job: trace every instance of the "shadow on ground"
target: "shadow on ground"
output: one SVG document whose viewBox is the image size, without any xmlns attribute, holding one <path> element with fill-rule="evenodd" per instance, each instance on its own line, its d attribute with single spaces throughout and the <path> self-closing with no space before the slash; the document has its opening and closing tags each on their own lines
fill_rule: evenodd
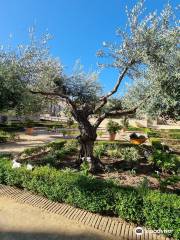
<svg viewBox="0 0 180 240">
<path fill-rule="evenodd" d="M 106 238 L 100 237 L 99 235 L 95 234 L 88 235 L 84 234 L 71 235 L 55 233 L 44 233 L 36 232 L 38 233 L 30 232 L 5 232 L 0 230 L 0 240 L 109 240 Z"/>
</svg>

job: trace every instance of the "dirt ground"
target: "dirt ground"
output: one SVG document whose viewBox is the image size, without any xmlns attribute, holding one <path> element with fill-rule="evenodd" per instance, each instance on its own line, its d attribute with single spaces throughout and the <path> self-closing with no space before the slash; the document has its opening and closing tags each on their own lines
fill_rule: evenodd
<svg viewBox="0 0 180 240">
<path fill-rule="evenodd" d="M 81 224 L 79 224 L 62 216 L 56 215 L 25 204 L 18 203 L 14 200 L 2 197 L 0 199 L 0 240 L 118 240 L 123 240 L 118 238 L 114 238 L 110 235 Z"/>
</svg>

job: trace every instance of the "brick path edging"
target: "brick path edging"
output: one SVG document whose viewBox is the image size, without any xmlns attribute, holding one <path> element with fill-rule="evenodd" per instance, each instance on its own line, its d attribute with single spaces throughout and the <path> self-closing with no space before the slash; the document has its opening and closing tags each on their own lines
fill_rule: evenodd
<svg viewBox="0 0 180 240">
<path fill-rule="evenodd" d="M 165 236 L 144 231 L 143 235 L 140 236 L 136 235 L 135 231 L 136 225 L 128 223 L 118 218 L 107 217 L 103 216 L 80 209 L 71 206 L 63 203 L 53 202 L 44 197 L 37 195 L 33 194 L 29 191 L 23 190 L 13 187 L 0 184 L 0 197 L 4 197 L 3 196 L 11 198 L 21 203 L 25 203 L 42 209 L 47 211 L 51 213 L 62 215 L 68 219 L 76 221 L 76 222 L 84 224 L 96 229 L 120 238 L 126 240 L 172 240 L 172 238 L 165 237 Z"/>
</svg>

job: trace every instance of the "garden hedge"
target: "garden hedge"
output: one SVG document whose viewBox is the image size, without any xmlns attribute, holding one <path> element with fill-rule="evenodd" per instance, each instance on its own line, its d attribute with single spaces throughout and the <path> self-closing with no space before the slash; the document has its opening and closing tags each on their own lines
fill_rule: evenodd
<svg viewBox="0 0 180 240">
<path fill-rule="evenodd" d="M 170 194 L 149 190 L 143 191 L 138 188 L 124 187 L 118 185 L 114 182 L 95 178 L 91 176 L 86 176 L 81 173 L 68 170 L 64 171 L 59 171 L 53 168 L 47 167 L 37 167 L 32 171 L 27 170 L 25 166 L 17 169 L 12 169 L 12 162 L 5 158 L 0 158 L 0 183 L 27 189 L 44 196 L 54 201 L 64 202 L 89 211 L 109 215 L 117 215 L 123 219 L 137 223 L 152 228 L 152 229 L 173 230 L 173 232 L 168 235 L 180 240 L 180 231 L 179 233 L 180 225 L 179 219 L 180 205 L 180 197 L 175 194 Z"/>
</svg>

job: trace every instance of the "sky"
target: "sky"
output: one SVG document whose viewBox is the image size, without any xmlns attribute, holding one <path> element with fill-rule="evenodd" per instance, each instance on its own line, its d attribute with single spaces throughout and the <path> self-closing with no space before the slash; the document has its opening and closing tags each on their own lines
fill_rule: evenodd
<svg viewBox="0 0 180 240">
<path fill-rule="evenodd" d="M 0 45 L 14 45 L 27 42 L 28 38 L 28 28 L 35 25 L 36 34 L 40 35 L 47 31 L 54 36 L 50 43 L 51 51 L 52 55 L 59 58 L 65 67 L 65 72 L 70 73 L 76 60 L 79 59 L 84 66 L 85 71 L 97 70 L 97 63 L 100 59 L 96 57 L 97 50 L 101 49 L 103 41 L 107 41 L 118 42 L 118 38 L 115 33 L 117 28 L 125 26 L 127 20 L 125 12 L 125 7 L 131 8 L 136 2 L 135 0 L 0 0 Z M 105 91 L 109 91 L 115 83 L 118 76 L 118 72 L 112 69 L 104 69 L 100 75 L 100 79 Z M 159 12 L 167 2 L 167 0 L 146 0 L 146 8 L 151 11 L 157 9 Z M 122 84 L 120 95 L 125 91 L 125 82 L 129 81 L 127 77 Z M 170 3 L 175 6 L 180 2 L 177 0 L 171 0 Z"/>
</svg>

